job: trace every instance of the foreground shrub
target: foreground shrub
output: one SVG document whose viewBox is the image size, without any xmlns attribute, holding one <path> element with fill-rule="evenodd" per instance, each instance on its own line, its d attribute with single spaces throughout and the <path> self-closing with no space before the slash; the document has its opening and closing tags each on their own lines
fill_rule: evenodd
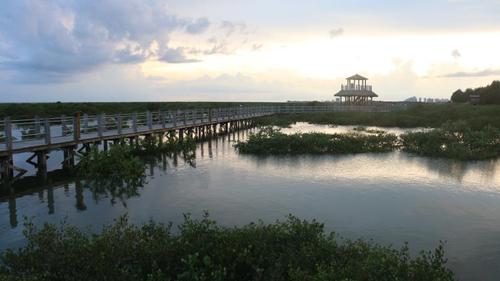
<svg viewBox="0 0 500 281">
<path fill-rule="evenodd" d="M 377 152 L 383 152 L 392 151 L 397 145 L 397 136 L 383 133 L 374 135 L 360 134 L 351 133 L 345 134 L 304 133 L 299 133 L 288 135 L 281 132 L 270 127 L 265 127 L 258 132 L 249 136 L 248 140 L 244 142 L 238 142 L 235 146 L 241 153 L 266 154 L 291 154 L 314 153 L 354 153 Z"/>
<path fill-rule="evenodd" d="M 104 227 L 101 233 L 93 235 L 86 234 L 73 227 L 46 224 L 40 231 L 28 223 L 25 232 L 28 241 L 25 247 L 15 251 L 9 250 L 0 255 L 0 279 L 11 280 L 121 280 L 301 280 L 369 280 L 441 281 L 454 280 L 452 272 L 447 270 L 442 245 L 433 252 L 423 252 L 417 257 L 410 257 L 407 246 L 398 250 L 362 241 L 341 240 L 334 234 L 325 234 L 323 225 L 315 221 L 303 221 L 291 216 L 284 221 L 272 224 L 254 223 L 238 228 L 228 228 L 219 226 L 206 215 L 202 220 L 194 220 L 187 216 L 175 235 L 171 230 L 171 226 L 152 222 L 139 226 L 130 225 L 125 217 L 117 220 L 114 225 Z"/>
<path fill-rule="evenodd" d="M 400 136 L 404 150 L 421 155 L 427 156 L 452 158 L 464 160 L 495 158 L 500 156 L 500 130 L 490 126 L 485 127 L 480 130 L 472 130 L 464 121 L 447 123 L 440 128 L 425 132 L 420 132 L 406 133 Z"/>
</svg>

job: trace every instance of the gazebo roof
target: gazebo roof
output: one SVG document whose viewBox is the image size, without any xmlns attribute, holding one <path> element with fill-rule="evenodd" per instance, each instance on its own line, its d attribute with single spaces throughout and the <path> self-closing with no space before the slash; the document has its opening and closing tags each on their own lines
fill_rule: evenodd
<svg viewBox="0 0 500 281">
<path fill-rule="evenodd" d="M 366 78 L 358 74 L 356 74 L 354 75 L 345 79 L 349 80 L 368 80 L 368 78 Z"/>
<path fill-rule="evenodd" d="M 369 97 L 378 97 L 378 95 L 372 91 L 366 90 L 342 90 L 335 94 L 335 96 L 344 97 L 354 96 Z"/>
</svg>

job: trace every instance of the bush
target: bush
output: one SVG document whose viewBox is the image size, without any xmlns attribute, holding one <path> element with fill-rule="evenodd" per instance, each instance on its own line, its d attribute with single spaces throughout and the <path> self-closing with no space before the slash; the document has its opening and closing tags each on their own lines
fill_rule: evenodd
<svg viewBox="0 0 500 281">
<path fill-rule="evenodd" d="M 457 122 L 448 122 L 439 129 L 435 129 L 427 132 L 420 132 L 406 133 L 401 136 L 402 143 L 404 150 L 421 155 L 427 156 L 452 158 L 464 160 L 495 158 L 500 156 L 500 130 L 490 126 L 485 127 L 481 130 L 472 130 L 466 122 L 461 121 Z"/>
<path fill-rule="evenodd" d="M 441 244 L 434 252 L 423 252 L 415 258 L 410 257 L 407 245 L 399 250 L 359 240 L 351 241 L 339 239 L 334 233 L 326 234 L 323 225 L 315 221 L 303 221 L 290 215 L 285 221 L 278 221 L 274 224 L 252 223 L 242 227 L 227 228 L 219 226 L 206 215 L 199 221 L 186 216 L 176 235 L 171 230 L 171 224 L 165 225 L 152 222 L 139 226 L 130 225 L 126 218 L 119 218 L 114 225 L 106 226 L 100 234 L 88 235 L 73 227 L 47 224 L 38 231 L 28 222 L 25 232 L 28 242 L 24 248 L 3 252 L 0 257 L 0 275 L 6 280 L 49 280 L 53 281 L 92 280 L 243 280 L 365 280 L 384 280 L 441 281 L 454 280 L 453 273 L 445 267 L 446 261 Z"/>
<path fill-rule="evenodd" d="M 387 134 L 383 133 L 374 135 L 358 134 L 356 133 L 342 134 L 304 133 L 299 133 L 288 135 L 270 127 L 265 127 L 255 134 L 250 135 L 247 141 L 243 142 L 238 142 L 235 146 L 241 153 L 266 154 L 292 154 L 315 153 L 330 153 L 334 154 L 376 152 L 384 152 L 393 150 L 397 145 L 397 137 L 392 134 Z"/>
</svg>

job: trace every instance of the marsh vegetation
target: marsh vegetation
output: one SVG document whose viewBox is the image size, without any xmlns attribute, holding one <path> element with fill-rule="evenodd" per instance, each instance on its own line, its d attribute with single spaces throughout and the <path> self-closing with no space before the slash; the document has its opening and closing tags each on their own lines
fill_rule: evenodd
<svg viewBox="0 0 500 281">
<path fill-rule="evenodd" d="M 489 105 L 475 106 L 468 104 L 417 104 L 410 106 L 407 110 L 390 112 L 339 112 L 321 113 L 287 114 L 275 115 L 258 118 L 255 123 L 260 126 L 272 126 L 287 127 L 298 122 L 305 122 L 313 124 L 330 125 L 345 125 L 389 127 L 412 128 L 420 127 L 433 128 L 439 128 L 447 122 L 465 121 L 471 129 L 479 130 L 489 125 L 500 129 L 500 105 Z"/>
<path fill-rule="evenodd" d="M 436 129 L 404 133 L 398 136 L 379 130 L 366 129 L 365 127 L 354 127 L 354 132 L 329 134 L 323 133 L 300 133 L 286 134 L 272 127 L 263 127 L 257 133 L 251 134 L 247 140 L 238 142 L 235 147 L 239 152 L 263 155 L 270 154 L 302 154 L 306 153 L 315 154 L 321 153 L 330 154 L 362 153 L 373 152 L 390 152 L 398 149 L 424 156 L 450 158 L 462 160 L 477 160 L 500 157 L 500 130 L 491 126 L 487 126 L 479 130 L 472 130 L 464 120 L 458 122 L 449 122 Z"/>
<path fill-rule="evenodd" d="M 355 133 L 339 134 L 309 133 L 305 133 L 285 134 L 271 127 L 266 127 L 249 136 L 248 140 L 236 143 L 235 148 L 241 153 L 264 154 L 289 154 L 320 153 L 341 154 L 352 153 L 383 152 L 392 151 L 397 145 L 397 135 L 383 133 L 372 135 Z"/>
<path fill-rule="evenodd" d="M 410 256 L 408 246 L 396 249 L 360 240 L 352 241 L 343 239 L 332 233 L 325 233 L 323 224 L 316 221 L 305 221 L 292 216 L 272 224 L 253 223 L 240 227 L 222 227 L 206 215 L 199 221 L 186 215 L 183 223 L 178 226 L 178 231 L 172 230 L 172 224 L 165 225 L 151 222 L 138 226 L 130 224 L 125 216 L 120 218 L 112 225 L 105 226 L 100 233 L 91 235 L 72 226 L 47 224 L 38 230 L 28 221 L 24 232 L 28 242 L 22 249 L 4 251 L 0 256 L 0 280 L 48 280 L 52 281 L 91 280 L 296 280 L 384 280 L 441 281 L 454 280 L 453 273 L 447 269 L 443 246 L 439 245 L 433 252 L 424 252 L 416 256 Z"/>
</svg>

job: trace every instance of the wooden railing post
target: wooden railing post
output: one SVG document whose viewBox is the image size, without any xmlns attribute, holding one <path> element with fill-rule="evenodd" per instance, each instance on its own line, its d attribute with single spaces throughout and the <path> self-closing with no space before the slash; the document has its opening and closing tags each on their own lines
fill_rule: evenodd
<svg viewBox="0 0 500 281">
<path fill-rule="evenodd" d="M 147 122 L 147 126 L 149 130 L 152 130 L 153 125 L 152 122 L 152 113 L 149 111 L 146 112 Z"/>
<path fill-rule="evenodd" d="M 73 131 L 74 141 L 78 141 L 80 138 L 80 132 L 81 134 L 80 128 L 81 130 L 80 124 L 80 120 L 81 114 L 80 112 L 76 112 L 74 115 L 73 122 Z"/>
<path fill-rule="evenodd" d="M 65 115 L 61 115 L 60 120 L 61 124 L 61 128 L 62 136 L 66 136 L 67 134 L 67 130 L 68 132 L 67 127 L 65 122 L 66 117 Z"/>
<path fill-rule="evenodd" d="M 88 123 L 89 123 L 88 119 L 88 114 L 84 113 L 86 114 L 83 114 L 82 129 L 83 133 L 87 133 L 88 131 L 88 127 L 89 127 Z"/>
<path fill-rule="evenodd" d="M 132 122 L 133 132 L 136 133 L 138 129 L 137 126 L 137 114 L 135 111 L 132 115 Z"/>
<path fill-rule="evenodd" d="M 44 121 L 44 126 L 45 140 L 45 144 L 51 144 L 51 132 L 50 123 L 48 118 L 47 117 Z"/>
<path fill-rule="evenodd" d="M 172 115 L 172 122 L 174 127 L 178 126 L 177 125 L 177 118 L 178 110 L 175 110 Z"/>
<path fill-rule="evenodd" d="M 35 122 L 34 127 L 35 133 L 37 136 L 38 138 L 38 136 L 41 132 L 41 126 L 40 121 L 41 123 L 39 116 L 35 116 Z"/>
<path fill-rule="evenodd" d="M 12 131 L 12 126 L 11 122 L 10 117 L 5 117 L 4 120 L 4 128 L 5 142 L 6 148 L 8 151 L 12 150 L 13 146 Z"/>
<path fill-rule="evenodd" d="M 103 136 L 103 114 L 99 114 L 101 115 L 98 115 L 97 120 L 98 126 L 97 124 L 98 128 L 98 136 L 101 137 Z"/>
<path fill-rule="evenodd" d="M 117 131 L 118 135 L 121 135 L 122 134 L 123 122 L 121 114 L 116 114 Z"/>
</svg>

